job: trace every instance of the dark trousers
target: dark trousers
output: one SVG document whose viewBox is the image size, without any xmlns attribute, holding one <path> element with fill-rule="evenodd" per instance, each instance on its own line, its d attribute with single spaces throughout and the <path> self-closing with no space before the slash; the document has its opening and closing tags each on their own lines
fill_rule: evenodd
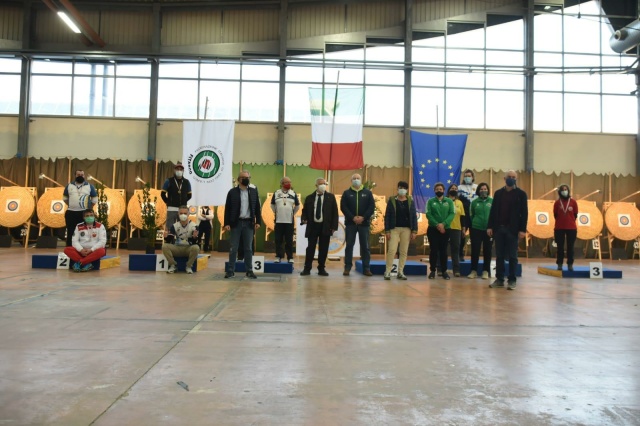
<svg viewBox="0 0 640 426">
<path fill-rule="evenodd" d="M 293 242 L 294 227 L 293 223 L 275 223 L 275 240 L 276 258 L 284 258 L 285 253 L 288 260 L 293 258 L 292 248 Z M 282 247 L 283 243 L 284 239 L 284 252 Z"/>
<path fill-rule="evenodd" d="M 574 247 L 577 236 L 577 229 L 558 229 L 554 231 L 554 238 L 557 245 L 557 258 L 556 262 L 558 265 L 562 265 L 564 260 L 565 252 L 565 239 L 566 241 L 566 249 L 567 265 L 573 265 L 574 261 Z"/>
<path fill-rule="evenodd" d="M 228 272 L 235 272 L 235 263 L 237 258 L 238 246 L 244 247 L 244 260 L 246 272 L 253 271 L 252 258 L 252 244 L 254 233 L 254 220 L 240 220 L 237 225 L 230 230 L 230 240 L 229 263 Z"/>
<path fill-rule="evenodd" d="M 435 271 L 438 265 L 438 260 L 440 264 L 440 269 L 444 274 L 447 270 L 447 246 L 449 239 L 449 230 L 445 230 L 445 233 L 440 233 L 436 227 L 428 226 L 427 235 L 430 247 L 430 253 L 429 257 L 430 263 L 430 270 Z"/>
<path fill-rule="evenodd" d="M 238 251 L 237 255 L 239 260 L 243 260 L 245 256 L 245 252 L 244 247 L 243 245 L 240 245 L 238 249 Z M 252 240 L 251 245 L 251 252 L 254 253 L 255 251 L 255 242 L 256 241 Z"/>
<path fill-rule="evenodd" d="M 483 259 L 483 271 L 487 271 L 491 277 L 491 270 L 492 240 L 488 235 L 486 230 L 482 230 L 471 228 L 470 232 L 471 244 L 471 271 L 477 271 L 479 262 L 480 251 L 482 247 Z"/>
<path fill-rule="evenodd" d="M 77 225 L 78 224 L 84 222 L 84 211 L 75 211 L 67 210 L 65 213 L 65 222 L 67 231 L 66 242 L 66 246 L 72 246 L 72 240 L 73 234 Z"/>
<path fill-rule="evenodd" d="M 358 225 L 354 224 L 347 224 L 345 227 L 345 237 L 346 241 L 345 254 L 345 269 L 351 270 L 353 263 L 353 249 L 355 244 L 356 234 L 358 235 L 360 247 L 360 254 L 363 265 L 363 271 L 366 271 L 370 269 L 370 254 L 369 241 L 370 229 L 369 225 L 364 226 L 362 225 Z"/>
<path fill-rule="evenodd" d="M 310 270 L 312 266 L 313 259 L 315 254 L 316 244 L 318 244 L 318 270 L 324 270 L 325 268 L 329 245 L 331 236 L 322 234 L 323 224 L 314 222 L 307 225 L 307 229 L 309 233 L 305 259 L 305 269 Z"/>
<path fill-rule="evenodd" d="M 466 240 L 467 242 L 465 233 L 461 232 L 460 241 L 459 252 L 459 256 L 460 260 L 463 260 L 464 258 L 464 251 Z"/>
<path fill-rule="evenodd" d="M 204 221 L 200 223 L 198 228 L 199 232 L 199 237 L 202 242 L 202 247 L 203 251 L 210 251 L 211 237 L 212 227 L 209 221 Z"/>
<path fill-rule="evenodd" d="M 518 250 L 518 235 L 510 232 L 507 227 L 501 226 L 496 230 L 494 230 L 494 240 L 496 247 L 496 278 L 500 281 L 504 281 L 505 273 L 505 260 L 508 259 L 509 263 L 509 270 L 508 281 L 512 282 L 516 282 L 516 271 L 518 264 L 517 252 Z"/>
</svg>

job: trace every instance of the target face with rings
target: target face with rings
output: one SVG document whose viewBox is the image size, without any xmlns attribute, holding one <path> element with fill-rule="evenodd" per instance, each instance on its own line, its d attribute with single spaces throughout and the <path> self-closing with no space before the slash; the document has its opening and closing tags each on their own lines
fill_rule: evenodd
<svg viewBox="0 0 640 426">
<path fill-rule="evenodd" d="M 189 215 L 195 215 L 197 212 L 197 206 L 189 206 Z"/>
<path fill-rule="evenodd" d="M 538 217 L 538 222 L 541 224 L 546 224 L 548 221 L 548 216 L 545 214 L 538 214 L 537 219 Z"/>
<path fill-rule="evenodd" d="M 620 226 L 627 227 L 631 226 L 630 225 L 630 217 L 626 215 L 619 215 L 619 222 Z"/>
<path fill-rule="evenodd" d="M 58 214 L 64 213 L 63 212 L 64 208 L 64 204 L 62 201 L 58 200 L 55 200 L 51 202 L 51 213 Z"/>
<path fill-rule="evenodd" d="M 589 217 L 585 215 L 581 215 L 580 214 L 579 219 L 580 224 L 585 225 L 587 225 L 589 222 Z"/>
<path fill-rule="evenodd" d="M 7 200 L 6 208 L 6 212 L 17 212 L 19 208 L 19 200 Z"/>
</svg>

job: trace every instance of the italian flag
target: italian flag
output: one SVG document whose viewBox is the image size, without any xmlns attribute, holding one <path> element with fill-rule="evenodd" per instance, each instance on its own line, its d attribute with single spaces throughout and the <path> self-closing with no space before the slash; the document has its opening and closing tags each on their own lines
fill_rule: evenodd
<svg viewBox="0 0 640 426">
<path fill-rule="evenodd" d="M 364 167 L 362 143 L 364 88 L 360 87 L 340 87 L 333 89 L 309 89 L 311 115 L 312 147 L 311 168 L 322 170 L 349 170 L 358 169 Z"/>
</svg>

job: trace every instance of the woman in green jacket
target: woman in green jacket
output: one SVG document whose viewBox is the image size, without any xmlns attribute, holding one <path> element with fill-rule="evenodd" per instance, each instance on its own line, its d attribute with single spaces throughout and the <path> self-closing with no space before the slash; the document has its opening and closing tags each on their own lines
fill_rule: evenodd
<svg viewBox="0 0 640 426">
<path fill-rule="evenodd" d="M 488 236 L 487 231 L 490 210 L 493 200 L 489 195 L 489 187 L 487 183 L 480 183 L 476 190 L 478 197 L 473 200 L 470 207 L 471 228 L 470 232 L 471 242 L 471 271 L 467 278 L 472 279 L 478 277 L 477 272 L 481 245 L 483 249 L 483 266 L 482 279 L 488 279 L 491 275 L 492 238 Z"/>
<path fill-rule="evenodd" d="M 428 199 L 426 207 L 426 215 L 428 219 L 428 225 L 427 233 L 430 249 L 429 262 L 430 260 L 430 270 L 429 279 L 434 279 L 436 275 L 436 269 L 438 261 L 440 262 L 440 267 L 443 273 L 442 275 L 445 280 L 451 279 L 447 272 L 447 247 L 449 239 L 450 226 L 455 214 L 453 201 L 449 198 L 445 196 L 445 188 L 443 183 L 439 182 L 434 185 L 435 197 Z"/>
</svg>

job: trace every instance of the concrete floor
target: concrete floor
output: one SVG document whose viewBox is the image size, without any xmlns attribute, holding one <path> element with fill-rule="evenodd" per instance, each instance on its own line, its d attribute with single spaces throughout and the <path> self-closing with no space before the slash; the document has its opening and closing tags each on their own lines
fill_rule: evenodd
<svg viewBox="0 0 640 426">
<path fill-rule="evenodd" d="M 215 253 L 207 269 L 192 275 L 128 271 L 128 251 L 121 251 L 122 268 L 80 274 L 64 271 L 30 269 L 31 255 L 44 250 L 0 249 L 0 425 L 579 425 L 640 425 L 640 260 L 608 263 L 604 266 L 623 270 L 624 279 L 599 281 L 562 279 L 536 274 L 541 259 L 526 261 L 517 291 L 488 288 L 488 282 L 478 279 L 384 281 L 382 277 L 342 276 L 339 262 L 330 263 L 330 277 L 267 276 L 257 281 L 222 279 L 224 256 Z"/>
</svg>

